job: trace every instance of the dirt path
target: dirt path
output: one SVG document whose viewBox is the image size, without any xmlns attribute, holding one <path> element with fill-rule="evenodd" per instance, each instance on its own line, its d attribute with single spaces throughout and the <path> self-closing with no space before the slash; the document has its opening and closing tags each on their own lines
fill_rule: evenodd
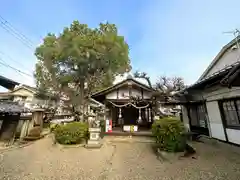
<svg viewBox="0 0 240 180">
<path fill-rule="evenodd" d="M 38 141 L 31 145 L 24 148 L 17 149 L 0 154 L 0 179 L 20 180 L 38 180 L 42 179 L 47 180 L 77 180 L 84 179 L 112 180 L 117 179 L 122 180 L 126 179 L 151 180 L 164 179 L 185 180 L 212 179 L 237 180 L 240 176 L 240 155 L 235 153 L 230 153 L 208 145 L 200 144 L 193 145 L 198 150 L 198 155 L 197 159 L 187 159 L 179 160 L 173 163 L 159 161 L 156 157 L 152 150 L 149 139 L 139 138 L 129 139 L 126 137 L 122 138 L 107 137 L 103 146 L 101 149 L 90 150 L 83 148 L 66 148 L 62 149 L 52 145 L 51 138 L 46 138 Z"/>
</svg>

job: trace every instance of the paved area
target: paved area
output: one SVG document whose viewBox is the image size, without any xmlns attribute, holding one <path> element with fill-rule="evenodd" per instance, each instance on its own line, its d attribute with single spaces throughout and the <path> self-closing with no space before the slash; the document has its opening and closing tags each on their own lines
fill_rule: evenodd
<svg viewBox="0 0 240 180">
<path fill-rule="evenodd" d="M 122 180 L 126 179 L 147 180 L 171 179 L 178 180 L 196 180 L 201 179 L 228 180 L 236 180 L 240 179 L 240 154 L 226 149 L 222 150 L 217 147 L 196 143 L 194 145 L 198 153 L 196 159 L 189 158 L 178 160 L 174 162 L 166 162 L 160 161 L 153 152 L 150 139 L 134 138 L 130 139 L 127 137 L 122 138 L 108 137 L 105 140 L 104 146 L 100 149 L 89 150 L 84 148 L 62 148 L 52 145 L 52 138 L 45 138 L 36 142 L 29 146 L 22 148 L 0 153 L 0 179 L 20 180 L 62 180 L 94 179 L 103 180 Z"/>
</svg>

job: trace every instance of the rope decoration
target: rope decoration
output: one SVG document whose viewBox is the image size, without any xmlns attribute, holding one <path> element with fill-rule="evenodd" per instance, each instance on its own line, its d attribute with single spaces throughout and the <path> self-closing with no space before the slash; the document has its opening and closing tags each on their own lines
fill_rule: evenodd
<svg viewBox="0 0 240 180">
<path fill-rule="evenodd" d="M 110 101 L 109 102 L 116 107 L 120 108 L 125 107 L 129 105 L 130 105 L 136 108 L 137 109 L 141 109 L 146 108 L 150 105 L 148 104 L 144 106 L 138 107 L 137 106 L 130 102 L 127 103 L 122 105 L 118 105 Z"/>
</svg>

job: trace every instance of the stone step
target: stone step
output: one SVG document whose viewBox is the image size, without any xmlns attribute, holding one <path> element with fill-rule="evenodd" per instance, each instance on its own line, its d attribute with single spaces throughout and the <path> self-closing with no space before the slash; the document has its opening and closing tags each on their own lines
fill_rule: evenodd
<svg viewBox="0 0 240 180">
<path fill-rule="evenodd" d="M 137 132 L 128 132 L 118 131 L 116 132 L 112 131 L 114 132 L 110 132 L 108 133 L 106 132 L 102 133 L 106 136 L 140 136 L 147 137 L 151 137 L 153 136 L 151 132 L 150 131 L 146 131 L 142 132 L 141 131 Z"/>
</svg>

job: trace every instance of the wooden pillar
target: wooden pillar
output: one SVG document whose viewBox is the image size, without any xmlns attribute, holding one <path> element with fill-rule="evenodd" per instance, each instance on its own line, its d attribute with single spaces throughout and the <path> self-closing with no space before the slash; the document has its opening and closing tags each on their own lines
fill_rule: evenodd
<svg viewBox="0 0 240 180">
<path fill-rule="evenodd" d="M 22 127 L 24 123 L 24 120 L 20 118 L 19 119 L 18 124 L 17 125 L 15 134 L 15 138 L 20 138 Z"/>
<path fill-rule="evenodd" d="M 0 131 L 2 126 L 3 122 L 3 119 L 0 119 Z"/>
<path fill-rule="evenodd" d="M 147 122 L 149 122 L 148 111 L 147 107 L 146 109 L 145 107 L 145 118 Z"/>
</svg>

